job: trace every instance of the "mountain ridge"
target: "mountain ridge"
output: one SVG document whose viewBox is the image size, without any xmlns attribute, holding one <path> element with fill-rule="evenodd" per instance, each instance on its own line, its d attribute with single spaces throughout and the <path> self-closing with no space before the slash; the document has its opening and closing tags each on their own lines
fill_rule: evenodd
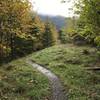
<svg viewBox="0 0 100 100">
<path fill-rule="evenodd" d="M 57 15 L 59 16 L 46 15 L 39 14 L 39 16 L 42 21 L 47 21 L 45 20 L 50 19 L 56 26 L 58 30 L 59 30 L 66 25 L 66 17 L 61 16 Z"/>
</svg>

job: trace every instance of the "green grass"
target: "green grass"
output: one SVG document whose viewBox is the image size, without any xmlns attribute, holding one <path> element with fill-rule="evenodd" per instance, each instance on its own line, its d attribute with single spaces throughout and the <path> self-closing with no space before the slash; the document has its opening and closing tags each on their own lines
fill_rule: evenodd
<svg viewBox="0 0 100 100">
<path fill-rule="evenodd" d="M 55 73 L 59 77 L 62 82 L 62 83 L 65 87 L 65 90 L 68 94 L 68 100 L 100 100 L 100 72 L 97 73 L 97 72 L 86 70 L 86 67 L 91 67 L 100 66 L 99 59 L 99 57 L 97 53 L 95 48 L 83 46 L 77 46 L 71 45 L 67 44 L 69 45 L 62 45 L 56 46 L 49 48 L 47 48 L 43 50 L 33 54 L 31 58 L 32 59 L 38 63 L 43 65 Z"/>
<path fill-rule="evenodd" d="M 50 94 L 50 92 L 48 91 L 50 91 L 48 79 L 43 75 L 39 73 L 39 72 L 32 68 L 32 66 L 31 66 L 26 63 L 26 59 L 24 58 L 22 59 L 21 59 L 13 61 L 10 63 L 6 65 L 2 66 L 0 66 L 0 100 L 43 100 L 47 98 L 49 98 Z"/>
</svg>

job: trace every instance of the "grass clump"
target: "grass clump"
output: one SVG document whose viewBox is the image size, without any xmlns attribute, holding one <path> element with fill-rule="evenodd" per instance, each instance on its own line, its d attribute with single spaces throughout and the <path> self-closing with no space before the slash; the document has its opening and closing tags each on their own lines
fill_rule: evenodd
<svg viewBox="0 0 100 100">
<path fill-rule="evenodd" d="M 22 58 L 24 59 L 18 59 L 20 60 L 13 61 L 10 63 L 6 65 L 0 67 L 0 100 L 44 100 L 44 98 L 49 98 L 50 94 L 50 92 L 48 91 L 50 91 L 48 79 L 41 74 L 30 66 L 30 65 L 25 63 L 26 59 Z"/>
</svg>

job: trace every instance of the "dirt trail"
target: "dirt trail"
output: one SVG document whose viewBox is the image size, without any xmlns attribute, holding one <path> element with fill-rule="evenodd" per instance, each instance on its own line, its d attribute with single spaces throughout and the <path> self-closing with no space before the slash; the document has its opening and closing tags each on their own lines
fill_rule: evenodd
<svg viewBox="0 0 100 100">
<path fill-rule="evenodd" d="M 32 68 L 35 68 L 42 73 L 47 77 L 48 77 L 48 78 L 50 82 L 53 94 L 52 96 L 52 100 L 67 100 L 67 98 L 64 93 L 63 88 L 61 84 L 61 83 L 56 75 L 49 70 L 38 64 L 37 64 L 30 60 L 28 60 L 28 63 L 34 67 Z"/>
</svg>

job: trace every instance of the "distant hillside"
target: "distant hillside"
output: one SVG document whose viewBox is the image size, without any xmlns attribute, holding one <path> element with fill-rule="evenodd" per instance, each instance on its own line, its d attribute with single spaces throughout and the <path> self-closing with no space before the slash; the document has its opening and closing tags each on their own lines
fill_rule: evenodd
<svg viewBox="0 0 100 100">
<path fill-rule="evenodd" d="M 65 27 L 66 22 L 65 18 L 66 20 L 66 17 L 58 16 L 51 16 L 43 15 L 39 15 L 42 20 L 45 21 L 46 21 L 47 18 L 49 18 L 56 26 L 58 30 L 62 28 L 64 25 Z"/>
</svg>

